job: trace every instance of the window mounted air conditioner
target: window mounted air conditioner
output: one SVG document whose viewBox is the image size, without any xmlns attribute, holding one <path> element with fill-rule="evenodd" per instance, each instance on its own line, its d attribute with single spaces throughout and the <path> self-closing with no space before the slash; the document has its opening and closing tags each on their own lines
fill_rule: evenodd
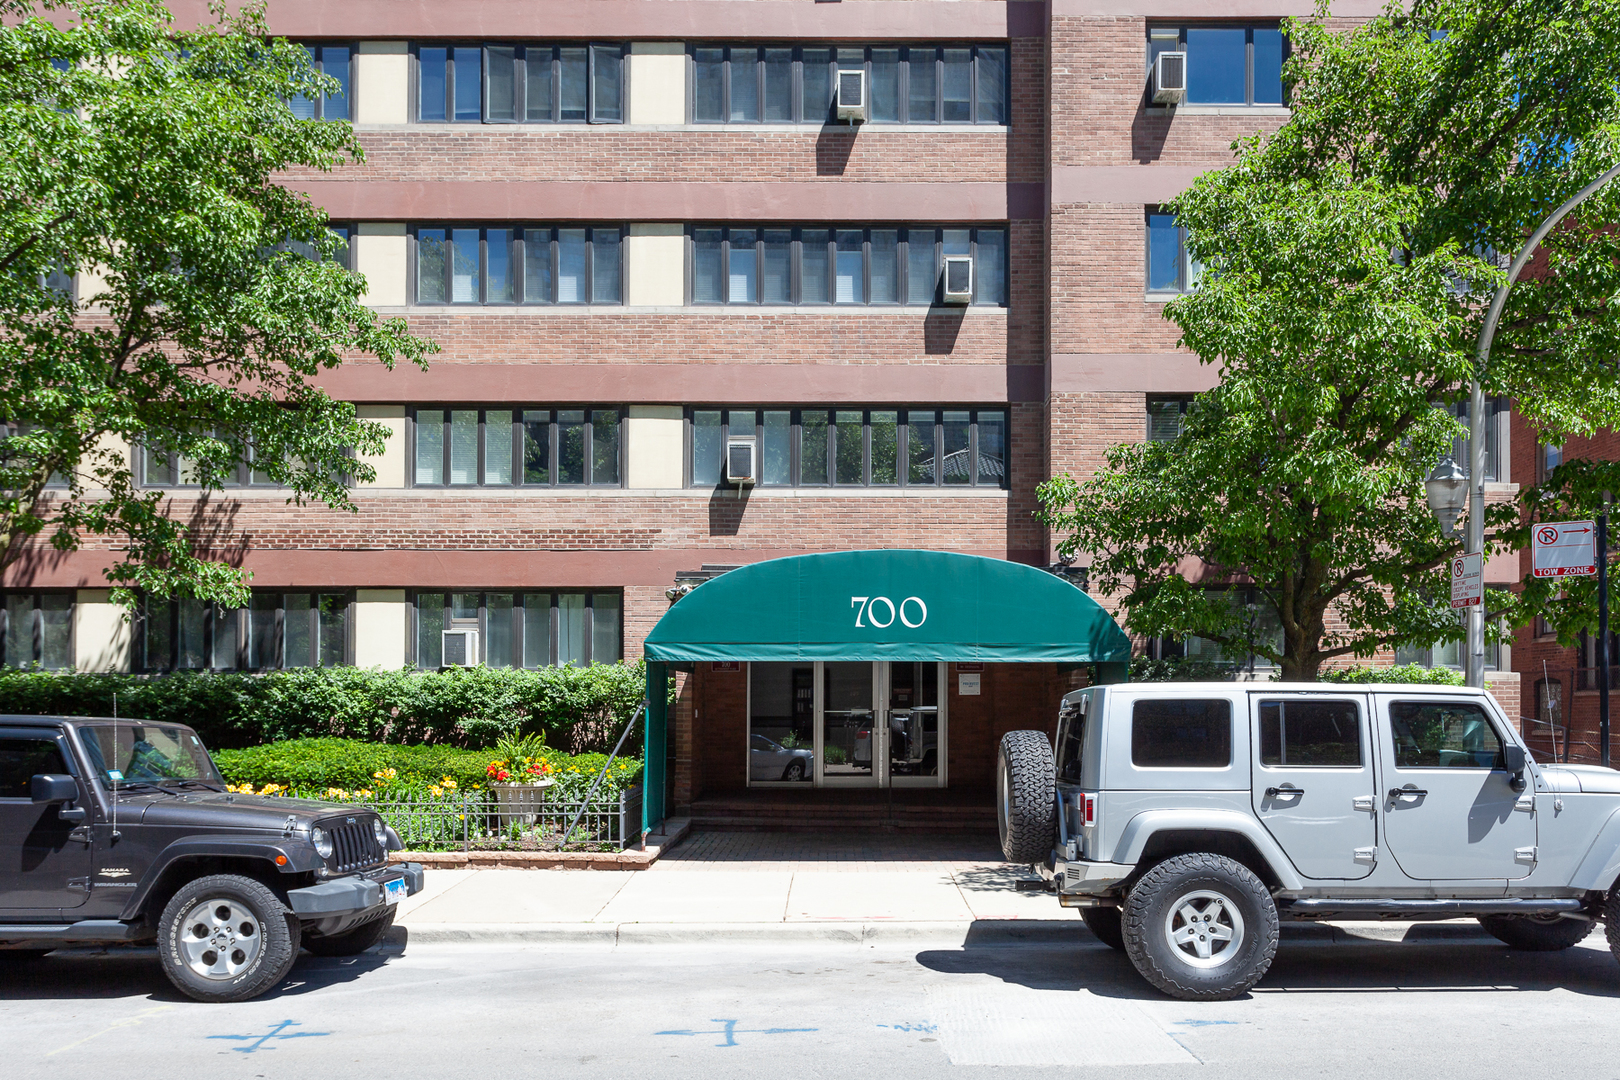
<svg viewBox="0 0 1620 1080">
<path fill-rule="evenodd" d="M 479 631 L 472 629 L 442 630 L 441 638 L 442 667 L 466 667 L 479 666 Z"/>
<path fill-rule="evenodd" d="M 972 256 L 954 255 L 944 257 L 943 278 L 943 301 L 947 304 L 968 304 L 972 301 L 974 288 Z"/>
<path fill-rule="evenodd" d="M 1186 52 L 1167 51 L 1159 53 L 1154 62 L 1152 74 L 1152 101 L 1162 104 L 1177 104 L 1184 100 L 1186 92 Z"/>
<path fill-rule="evenodd" d="M 757 460 L 755 439 L 751 438 L 733 438 L 728 440 L 726 455 L 726 477 L 729 482 L 740 485 L 751 485 L 757 483 Z"/>
<path fill-rule="evenodd" d="M 837 73 L 837 86 L 835 115 L 839 119 L 852 121 L 866 121 L 868 113 L 868 91 L 866 73 L 864 69 L 840 69 Z"/>
</svg>

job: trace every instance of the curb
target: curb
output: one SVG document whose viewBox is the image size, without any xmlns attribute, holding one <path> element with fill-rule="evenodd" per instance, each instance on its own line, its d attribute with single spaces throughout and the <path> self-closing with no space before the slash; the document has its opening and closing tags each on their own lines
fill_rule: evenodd
<svg viewBox="0 0 1620 1080">
<path fill-rule="evenodd" d="M 851 922 L 697 923 L 620 923 L 440 924 L 396 925 L 387 935 L 388 944 L 401 949 L 408 944 L 526 944 L 675 945 L 717 943 L 817 943 L 862 946 L 905 944 L 960 949 L 990 947 L 1096 944 L 1096 940 L 1079 920 L 1019 920 L 963 922 Z M 1442 943 L 1499 944 L 1479 927 L 1453 923 L 1349 923 L 1345 924 L 1285 923 L 1280 929 L 1280 943 L 1289 947 L 1352 947 L 1385 944 L 1432 945 Z"/>
</svg>

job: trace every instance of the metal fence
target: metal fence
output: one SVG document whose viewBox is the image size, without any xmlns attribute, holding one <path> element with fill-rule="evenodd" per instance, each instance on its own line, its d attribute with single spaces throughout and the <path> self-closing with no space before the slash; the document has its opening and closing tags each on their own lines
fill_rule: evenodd
<svg viewBox="0 0 1620 1080">
<path fill-rule="evenodd" d="M 407 850 L 483 849 L 526 850 L 620 850 L 639 842 L 642 822 L 642 790 L 638 785 L 614 798 L 597 798 L 588 804 L 542 799 L 503 802 L 491 791 L 470 792 L 431 800 L 372 798 L 359 804 L 374 810 L 395 830 Z M 562 835 L 577 815 L 578 823 L 568 837 Z"/>
</svg>

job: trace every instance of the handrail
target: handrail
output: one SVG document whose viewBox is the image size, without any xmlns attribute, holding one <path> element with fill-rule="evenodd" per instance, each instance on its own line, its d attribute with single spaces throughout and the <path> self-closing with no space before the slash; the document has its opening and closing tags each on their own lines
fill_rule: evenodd
<svg viewBox="0 0 1620 1080">
<path fill-rule="evenodd" d="M 648 702 L 645 697 L 642 703 L 621 735 L 613 750 L 609 755 L 600 773 L 581 802 L 579 809 L 574 818 L 562 835 L 559 846 L 565 846 L 584 814 L 598 788 L 610 769 L 612 764 L 637 722 L 648 709 Z M 642 784 L 645 785 L 645 771 Z"/>
</svg>

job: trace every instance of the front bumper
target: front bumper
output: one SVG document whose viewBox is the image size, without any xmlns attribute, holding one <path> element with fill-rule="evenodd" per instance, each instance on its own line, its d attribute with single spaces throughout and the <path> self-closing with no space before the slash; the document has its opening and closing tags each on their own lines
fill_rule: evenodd
<svg viewBox="0 0 1620 1080">
<path fill-rule="evenodd" d="M 303 920 L 321 920 L 367 915 L 386 905 L 386 883 L 402 879 L 406 881 L 407 895 L 415 895 L 424 887 L 425 873 L 422 864 L 402 863 L 371 871 L 348 875 L 305 888 L 288 890 L 288 903 L 293 913 Z"/>
</svg>

